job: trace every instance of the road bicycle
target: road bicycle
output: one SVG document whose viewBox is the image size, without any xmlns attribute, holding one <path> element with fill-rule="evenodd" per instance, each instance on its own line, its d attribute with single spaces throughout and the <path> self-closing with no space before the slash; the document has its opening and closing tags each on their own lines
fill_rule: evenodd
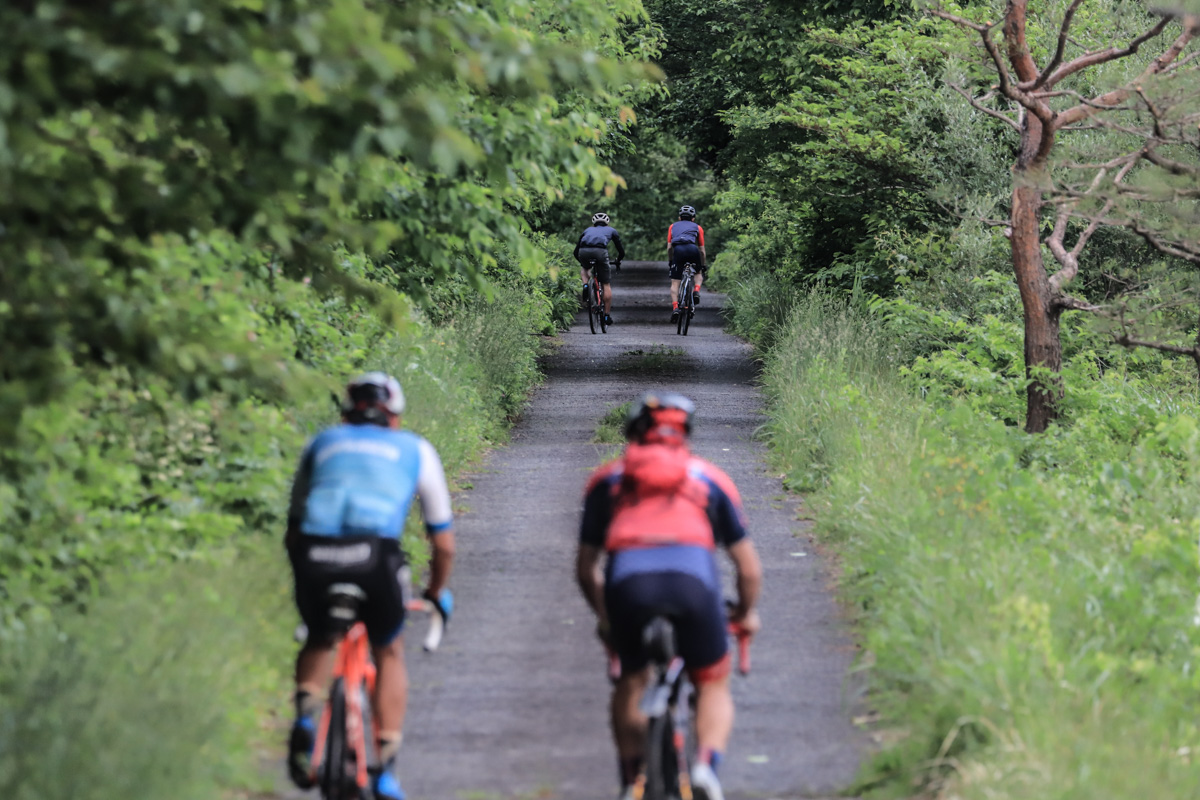
<svg viewBox="0 0 1200 800">
<path fill-rule="evenodd" d="M 597 271 L 598 259 L 591 259 L 588 263 L 590 278 L 586 292 L 587 308 L 591 333 L 596 334 L 597 323 L 602 333 L 607 333 L 607 317 L 604 312 L 603 297 L 603 288 L 598 278 Z"/>
<path fill-rule="evenodd" d="M 694 296 L 694 283 L 696 272 L 696 265 L 692 263 L 685 263 L 679 286 L 679 293 L 677 299 L 678 307 L 677 334 L 687 335 L 691 320 L 695 313 Z"/>
<path fill-rule="evenodd" d="M 330 694 L 317 726 L 311 777 L 325 800 L 374 800 L 369 774 L 380 766 L 375 744 L 375 721 L 371 712 L 370 697 L 375 685 L 376 669 L 371 659 L 366 627 L 357 617 L 367 594 L 354 583 L 337 583 L 328 587 L 329 615 L 340 636 Z M 431 621 L 422 647 L 432 653 L 440 645 L 446 620 L 438 606 L 426 600 L 410 600 L 405 603 L 408 610 L 429 613 Z M 297 631 L 298 639 L 307 632 Z"/>
<path fill-rule="evenodd" d="M 646 747 L 643 770 L 633 787 L 633 800 L 693 800 L 693 789 L 690 780 L 690 767 L 695 755 L 695 743 L 690 718 L 694 702 L 693 688 L 687 679 L 683 660 L 676 653 L 674 628 L 668 618 L 660 616 L 651 620 L 643 631 L 643 638 L 650 656 L 654 679 L 644 695 L 640 706 L 648 721 Z M 738 643 L 738 672 L 744 676 L 750 672 L 749 635 L 731 623 L 729 629 Z"/>
</svg>

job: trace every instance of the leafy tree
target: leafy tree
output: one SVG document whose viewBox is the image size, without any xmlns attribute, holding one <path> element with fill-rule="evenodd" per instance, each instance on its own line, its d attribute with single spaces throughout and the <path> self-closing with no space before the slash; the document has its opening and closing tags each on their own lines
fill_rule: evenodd
<svg viewBox="0 0 1200 800">
<path fill-rule="evenodd" d="M 596 160 L 592 146 L 607 122 L 585 99 L 612 107 L 621 93 L 653 74 L 618 49 L 617 21 L 641 18 L 639 0 L 615 0 L 600 7 L 578 0 L 547 6 L 528 0 L 364 4 L 350 0 L 221 0 L 201 8 L 181 0 L 107 4 L 50 0 L 9 3 L 0 8 L 5 45 L 0 55 L 0 316 L 0 433 L 11 432 L 26 404 L 42 402 L 64 384 L 72 363 L 126 364 L 162 373 L 199 392 L 214 385 L 278 388 L 290 379 L 275 355 L 249 342 L 246 328 L 227 324 L 220 307 L 223 280 L 195 283 L 187 267 L 162 255 L 183 242 L 202 247 L 210 232 L 226 231 L 267 255 L 252 266 L 259 280 L 311 278 L 316 285 L 387 296 L 366 282 L 353 253 L 391 254 L 390 274 L 401 277 L 419 264 L 435 278 L 457 270 L 474 277 L 479 254 L 507 242 L 533 262 L 520 222 L 507 222 L 503 213 L 576 184 L 612 190 L 618 179 Z M 555 96 L 564 91 L 581 99 L 564 111 Z M 395 285 L 409 289 L 420 282 L 403 277 Z"/>
<path fill-rule="evenodd" d="M 1028 379 L 1026 430 L 1041 433 L 1058 415 L 1057 404 L 1062 395 L 1060 318 L 1065 309 L 1093 309 L 1091 304 L 1067 294 L 1066 287 L 1078 274 L 1080 253 L 1107 218 L 1109 198 L 1098 215 L 1083 212 L 1077 196 L 1066 195 L 1059 204 L 1051 233 L 1043 239 L 1047 195 L 1054 183 L 1054 159 L 1061 134 L 1087 135 L 1095 119 L 1123 111 L 1123 104 L 1138 93 L 1138 86 L 1155 77 L 1171 73 L 1191 58 L 1179 59 L 1200 31 L 1200 17 L 1185 15 L 1179 18 L 1164 11 L 1136 15 L 1114 14 L 1108 22 L 1105 12 L 1122 11 L 1106 5 L 1085 10 L 1083 0 L 1071 0 L 1055 23 L 1032 10 L 1027 0 L 1009 0 L 995 23 L 983 17 L 988 9 L 973 8 L 968 12 L 938 6 L 930 12 L 980 35 L 982 57 L 998 82 L 980 97 L 959 86 L 977 110 L 1007 125 L 1018 140 L 1009 215 L 1012 264 L 1024 309 L 1026 374 Z M 1099 186 L 1110 173 L 1122 181 L 1132 167 L 1114 163 L 1098 165 L 1094 179 Z M 1069 218 L 1082 214 L 1088 221 L 1069 247 L 1066 242 Z M 1114 76 L 1104 66 L 1128 58 L 1137 66 L 1132 74 Z M 1157 56 L 1147 61 L 1135 61 L 1141 47 L 1153 43 Z M 1044 244 L 1060 267 L 1053 274 L 1044 262 Z M 1087 15 L 1087 25 L 1075 25 L 1080 15 Z M 991 37 L 999 27 L 1000 42 Z M 1128 26 L 1138 26 L 1134 33 L 1126 33 Z"/>
</svg>

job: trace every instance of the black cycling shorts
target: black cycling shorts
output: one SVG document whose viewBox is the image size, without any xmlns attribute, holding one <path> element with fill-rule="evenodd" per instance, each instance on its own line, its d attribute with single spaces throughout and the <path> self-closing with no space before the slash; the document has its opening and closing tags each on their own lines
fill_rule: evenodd
<svg viewBox="0 0 1200 800">
<path fill-rule="evenodd" d="M 408 578 L 407 560 L 397 540 L 372 536 L 332 537 L 301 535 L 289 549 L 295 580 L 295 601 L 301 617 L 308 629 L 310 641 L 329 641 L 335 632 L 328 615 L 327 588 L 334 583 L 351 583 L 360 587 L 368 597 L 360 609 L 360 619 L 365 623 L 371 643 L 376 646 L 386 646 L 402 631 L 405 619 Z"/>
<path fill-rule="evenodd" d="M 667 616 L 675 628 L 677 651 L 690 671 L 694 671 L 717 664 L 728 654 L 727 621 L 720 592 L 695 576 L 680 572 L 663 571 L 633 574 L 605 587 L 605 603 L 610 623 L 611 645 L 620 658 L 623 674 L 629 674 L 645 668 L 649 659 L 642 642 L 642 631 L 655 616 Z"/>
<path fill-rule="evenodd" d="M 693 263 L 697 272 L 707 272 L 701 268 L 701 257 L 699 248 L 696 244 L 684 243 L 674 245 L 672 255 L 673 261 L 670 265 L 670 279 L 675 280 L 682 280 L 684 264 Z"/>
<path fill-rule="evenodd" d="M 595 247 L 580 247 L 578 258 L 583 269 L 591 269 L 589 261 L 596 260 L 596 276 L 602 285 L 611 284 L 611 276 L 609 260 L 609 254 L 607 248 Z"/>
</svg>

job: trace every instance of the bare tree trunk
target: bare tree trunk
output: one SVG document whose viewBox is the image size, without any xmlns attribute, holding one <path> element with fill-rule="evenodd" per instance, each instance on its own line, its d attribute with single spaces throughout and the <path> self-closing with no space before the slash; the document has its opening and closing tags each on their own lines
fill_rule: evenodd
<svg viewBox="0 0 1200 800">
<path fill-rule="evenodd" d="M 1063 394 L 1061 375 L 1062 353 L 1059 331 L 1060 308 L 1055 304 L 1055 294 L 1044 265 L 1041 248 L 1039 223 L 1042 194 L 1036 174 L 1018 165 L 1015 169 L 1016 185 L 1013 192 L 1011 248 L 1013 267 L 1024 310 L 1026 374 L 1030 381 L 1027 391 L 1026 432 L 1041 434 L 1058 415 L 1058 406 Z"/>
</svg>

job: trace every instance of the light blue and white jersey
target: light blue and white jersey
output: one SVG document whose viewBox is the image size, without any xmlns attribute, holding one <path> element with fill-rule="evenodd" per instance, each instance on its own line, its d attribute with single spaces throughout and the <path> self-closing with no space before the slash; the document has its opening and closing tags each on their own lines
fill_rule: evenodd
<svg viewBox="0 0 1200 800">
<path fill-rule="evenodd" d="M 370 424 L 342 424 L 319 433 L 306 445 L 293 485 L 289 518 L 298 521 L 301 534 L 332 537 L 370 535 L 386 538 L 399 538 L 414 496 L 419 497 L 427 530 L 434 534 L 449 528 L 453 522 L 450 497 L 439 455 L 429 442 L 414 433 Z"/>
</svg>

